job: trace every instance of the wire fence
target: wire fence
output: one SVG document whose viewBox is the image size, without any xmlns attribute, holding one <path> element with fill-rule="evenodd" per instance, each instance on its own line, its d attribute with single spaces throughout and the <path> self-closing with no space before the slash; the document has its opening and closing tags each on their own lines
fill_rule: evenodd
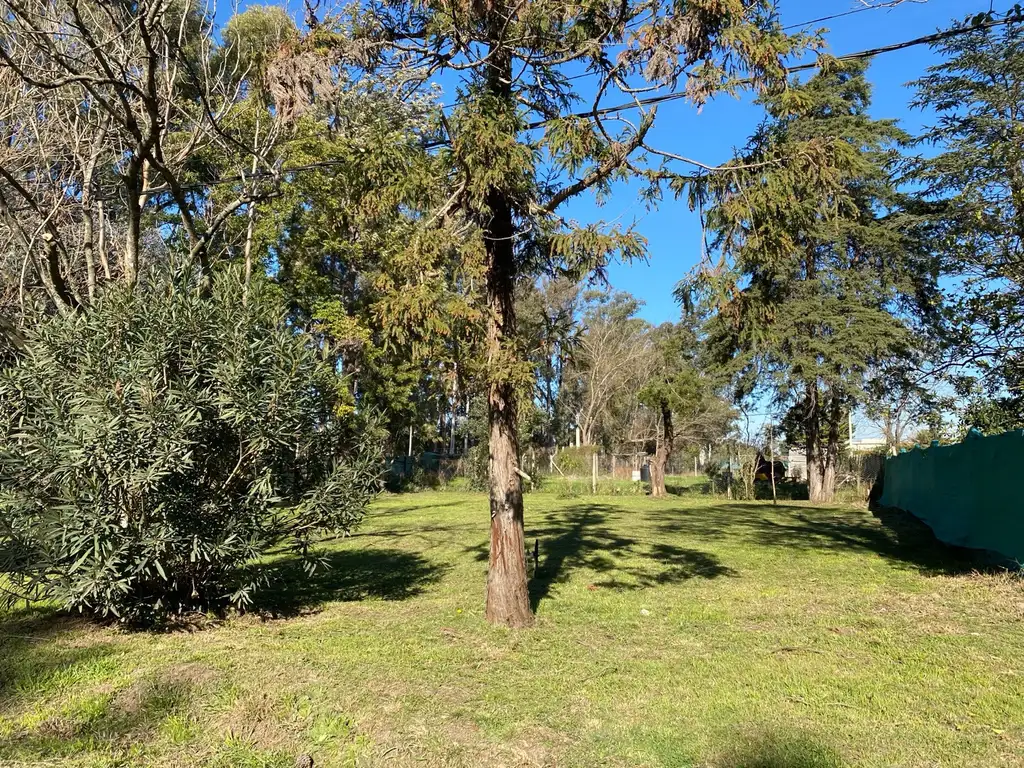
<svg viewBox="0 0 1024 768">
<path fill-rule="evenodd" d="M 718 452 L 678 453 L 670 458 L 666 473 L 670 490 L 685 487 L 733 499 L 765 499 L 798 500 L 807 498 L 806 465 L 802 455 L 790 453 L 770 459 L 753 447 L 743 446 Z M 642 452 L 605 452 L 596 447 L 583 446 L 546 450 L 529 447 L 522 453 L 520 466 L 526 476 L 526 489 L 562 491 L 578 494 L 643 493 L 650 479 L 649 463 L 654 457 Z M 487 487 L 487 456 L 485 447 L 476 447 L 463 456 L 432 453 L 396 457 L 390 461 L 386 484 L 393 490 L 458 485 L 482 490 Z M 854 453 L 840 456 L 835 471 L 837 495 L 841 500 L 865 504 L 884 463 L 884 455 Z"/>
</svg>

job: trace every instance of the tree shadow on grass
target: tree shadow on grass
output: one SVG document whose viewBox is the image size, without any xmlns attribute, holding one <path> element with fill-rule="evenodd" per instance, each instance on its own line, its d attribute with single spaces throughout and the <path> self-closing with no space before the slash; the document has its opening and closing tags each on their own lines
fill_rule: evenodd
<svg viewBox="0 0 1024 768">
<path fill-rule="evenodd" d="M 528 534 L 539 541 L 539 562 L 529 585 L 531 605 L 535 611 L 542 600 L 550 596 L 554 585 L 566 582 L 573 571 L 584 568 L 606 576 L 592 586 L 621 590 L 635 590 L 681 582 L 696 578 L 707 579 L 736 575 L 733 570 L 725 566 L 712 554 L 660 542 L 649 542 L 614 532 L 609 525 L 609 519 L 621 511 L 612 506 L 601 504 L 578 504 L 547 515 L 545 523 Z"/>
<path fill-rule="evenodd" d="M 56 610 L 45 608 L 33 608 L 0 614 L 0 716 L 29 700 L 51 694 L 73 684 L 82 673 L 117 651 L 114 643 L 99 641 L 90 644 L 88 634 L 82 635 L 82 631 L 93 626 L 86 620 L 68 616 Z M 65 642 L 63 635 L 74 636 L 74 643 Z"/>
<path fill-rule="evenodd" d="M 372 511 L 372 515 L 375 519 L 391 517 L 401 517 L 409 513 L 422 514 L 453 508 L 457 508 L 463 506 L 465 502 L 461 500 L 453 500 L 426 505 L 413 503 L 406 506 L 381 506 Z M 415 495 L 414 491 L 400 495 Z M 354 535 L 362 535 L 358 533 Z"/>
<path fill-rule="evenodd" d="M 404 600 L 418 595 L 429 585 L 440 579 L 449 566 L 429 561 L 417 554 L 394 549 L 363 548 L 355 550 L 328 553 L 324 558 L 325 563 L 317 568 L 312 575 L 306 573 L 302 559 L 296 556 L 284 557 L 261 567 L 259 575 L 269 578 L 269 585 L 257 591 L 254 597 L 256 610 L 275 617 L 293 616 L 330 602 L 367 600 Z"/>
<path fill-rule="evenodd" d="M 808 735 L 797 733 L 790 734 L 780 733 L 772 733 L 749 738 L 727 751 L 712 763 L 716 768 L 842 768 L 846 763 L 837 752 Z"/>
<path fill-rule="evenodd" d="M 385 542 L 394 542 L 399 539 L 410 539 L 415 542 L 414 546 L 423 552 L 438 548 L 449 547 L 453 539 L 457 540 L 461 537 L 473 537 L 479 533 L 479 525 L 474 522 L 461 524 L 413 525 L 409 527 L 381 529 L 355 533 L 350 538 L 355 540 L 362 539 L 376 539 Z"/>
<path fill-rule="evenodd" d="M 676 510 L 661 512 L 659 529 L 666 533 L 680 533 L 700 538 L 733 538 L 796 551 L 821 550 L 872 552 L 892 562 L 910 566 L 927 575 L 951 575 L 994 569 L 992 559 L 983 553 L 948 546 L 937 540 L 929 528 L 911 515 L 895 510 L 874 510 L 874 518 L 861 510 L 785 505 L 774 506 L 733 503 L 727 503 L 699 509 Z"/>
</svg>

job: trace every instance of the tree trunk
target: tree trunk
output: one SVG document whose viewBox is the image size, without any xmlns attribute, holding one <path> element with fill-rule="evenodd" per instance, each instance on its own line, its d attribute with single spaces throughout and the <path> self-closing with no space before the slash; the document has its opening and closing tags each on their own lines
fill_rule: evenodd
<svg viewBox="0 0 1024 768">
<path fill-rule="evenodd" d="M 822 496 L 823 475 L 822 458 L 820 454 L 820 428 L 818 394 L 817 381 L 807 384 L 804 413 L 806 440 L 806 456 L 809 500 L 813 502 L 823 501 Z"/>
<path fill-rule="evenodd" d="M 141 232 L 142 211 L 144 202 L 143 192 L 146 182 L 146 177 L 143 160 L 133 159 L 129 163 L 129 167 L 126 178 L 128 190 L 127 199 L 127 216 L 125 242 L 125 247 L 121 265 L 121 276 L 124 283 L 132 287 L 137 280 L 140 262 Z"/>
<path fill-rule="evenodd" d="M 592 426 L 588 420 L 585 426 L 579 428 L 580 445 L 585 446 L 589 446 L 593 445 Z"/>
<path fill-rule="evenodd" d="M 506 369 L 511 361 L 508 347 L 514 337 L 516 324 L 513 293 L 515 268 L 511 237 L 512 220 L 510 207 L 496 194 L 491 194 L 491 210 L 493 214 L 490 230 L 493 234 L 487 240 L 488 267 L 487 288 L 489 312 L 487 339 L 489 380 L 488 387 L 489 448 L 489 488 L 491 521 L 489 566 L 487 582 L 486 618 L 492 623 L 516 627 L 528 626 L 533 620 L 528 593 L 525 554 L 524 515 L 521 477 L 518 473 L 519 458 L 515 388 Z"/>
<path fill-rule="evenodd" d="M 842 416 L 840 399 L 832 393 L 827 416 L 827 437 L 824 447 L 821 474 L 821 489 L 822 501 L 830 503 L 835 500 L 836 476 L 841 440 L 841 428 Z"/>
<path fill-rule="evenodd" d="M 822 405 L 818 379 L 816 378 L 806 384 L 805 415 L 805 430 L 807 439 L 806 454 L 809 500 L 813 502 L 826 503 L 831 502 L 834 491 L 834 463 L 830 470 L 827 454 L 822 445 Z M 805 282 L 812 283 L 816 278 L 816 258 L 814 249 L 809 247 L 805 254 Z M 814 337 L 818 334 L 812 322 L 807 327 L 810 336 Z"/>
<path fill-rule="evenodd" d="M 243 284 L 242 303 L 244 307 L 247 303 L 250 286 L 252 280 L 253 268 L 253 247 L 255 216 L 255 204 L 250 202 L 247 212 L 247 221 L 246 236 L 244 246 L 244 263 Z"/>
<path fill-rule="evenodd" d="M 87 294 L 90 304 L 95 300 L 97 277 L 94 254 L 94 233 L 92 211 L 87 207 L 83 205 L 83 254 L 86 267 Z"/>
<path fill-rule="evenodd" d="M 98 231 L 97 253 L 101 267 L 102 267 L 105 281 L 110 283 L 111 277 L 111 272 L 107 255 L 106 230 L 104 207 L 102 198 L 96 202 L 97 209 Z"/>
<path fill-rule="evenodd" d="M 651 496 L 656 497 L 663 497 L 667 496 L 665 481 L 668 460 L 673 450 L 674 434 L 672 419 L 672 414 L 666 403 L 662 403 L 661 407 L 662 423 L 662 435 L 650 470 L 651 486 Z"/>
<path fill-rule="evenodd" d="M 490 623 L 512 627 L 529 626 L 533 621 L 528 591 L 525 548 L 522 480 L 519 474 L 519 449 L 517 431 L 516 393 L 511 369 L 517 361 L 514 346 L 516 331 L 514 292 L 517 275 L 513 202 L 506 189 L 491 185 L 484 198 L 489 215 L 483 230 L 486 259 L 488 394 L 489 448 L 490 548 L 485 617 Z M 490 59 L 487 88 L 490 93 L 511 106 L 511 53 L 502 40 L 505 24 L 498 12 L 489 13 Z"/>
<path fill-rule="evenodd" d="M 809 500 L 820 503 L 833 503 L 835 495 L 836 471 L 835 461 L 829 461 L 824 457 L 818 457 L 818 460 L 814 462 L 813 467 L 809 460 L 808 465 Z"/>
<path fill-rule="evenodd" d="M 808 394 L 806 422 L 808 440 L 807 455 L 808 489 L 810 502 L 829 503 L 834 502 L 836 481 L 836 468 L 839 450 L 839 433 L 840 405 L 838 399 L 833 396 L 830 397 L 827 413 L 823 413 L 820 401 L 820 395 L 816 383 L 810 387 Z"/>
</svg>

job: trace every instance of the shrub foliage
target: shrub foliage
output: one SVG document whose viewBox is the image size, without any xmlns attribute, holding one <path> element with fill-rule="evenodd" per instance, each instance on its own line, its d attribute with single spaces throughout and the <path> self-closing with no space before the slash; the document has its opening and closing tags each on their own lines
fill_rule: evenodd
<svg viewBox="0 0 1024 768">
<path fill-rule="evenodd" d="M 87 311 L 45 319 L 28 334 L 25 355 L 0 375 L 0 591 L 9 602 L 19 597 L 55 599 L 78 610 L 134 621 L 154 621 L 170 613 L 246 606 L 263 580 L 255 562 L 272 548 L 290 547 L 306 558 L 310 574 L 318 562 L 312 546 L 321 535 L 347 533 L 360 519 L 376 487 L 382 457 L 369 429 L 346 402 L 338 377 L 302 334 L 287 325 L 269 286 L 253 285 L 245 302 L 236 275 L 225 272 L 207 292 L 187 276 L 152 276 L 132 290 L 112 290 Z"/>
</svg>

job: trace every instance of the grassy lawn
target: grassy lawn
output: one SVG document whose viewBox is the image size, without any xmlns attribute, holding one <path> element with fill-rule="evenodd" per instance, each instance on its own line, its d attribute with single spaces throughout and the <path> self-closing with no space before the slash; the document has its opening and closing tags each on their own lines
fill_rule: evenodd
<svg viewBox="0 0 1024 768">
<path fill-rule="evenodd" d="M 487 501 L 481 494 L 436 492 L 385 497 L 357 534 L 331 548 L 332 571 L 266 601 L 276 618 L 241 617 L 189 632 L 135 635 L 37 610 L 0 616 L 0 766 L 291 766 L 299 753 L 312 753 L 317 766 L 714 766 L 782 768 L 829 766 L 1024 766 L 1024 586 L 1003 573 L 979 573 L 905 524 L 892 530 L 861 509 L 730 502 L 685 489 L 666 502 L 633 495 L 581 496 L 541 492 L 527 496 L 527 535 L 540 541 L 540 564 L 531 585 L 538 626 L 520 633 L 489 628 L 483 620 Z M 294 581 L 296 564 L 282 559 L 273 567 Z"/>
</svg>

